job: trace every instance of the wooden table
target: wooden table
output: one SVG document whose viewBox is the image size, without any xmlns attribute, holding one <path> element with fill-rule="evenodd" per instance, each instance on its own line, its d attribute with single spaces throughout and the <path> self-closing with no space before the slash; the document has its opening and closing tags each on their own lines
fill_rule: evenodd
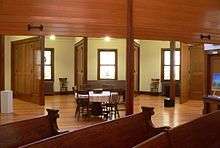
<svg viewBox="0 0 220 148">
<path fill-rule="evenodd" d="M 109 102 L 110 97 L 111 95 L 110 91 L 103 91 L 100 93 L 95 93 L 92 91 L 90 91 L 89 94 L 89 101 L 92 102 Z"/>
<path fill-rule="evenodd" d="M 103 91 L 100 93 L 94 93 L 94 91 L 89 91 L 89 100 L 91 103 L 91 107 L 92 109 L 91 114 L 97 116 L 101 115 L 102 113 L 102 103 L 106 103 L 110 101 L 112 95 L 118 95 L 118 93 L 117 92 Z"/>
<path fill-rule="evenodd" d="M 211 113 L 212 112 L 216 110 L 220 110 L 220 97 L 216 96 L 205 96 L 207 97 L 203 97 L 204 108 L 203 109 L 203 114 Z"/>
</svg>

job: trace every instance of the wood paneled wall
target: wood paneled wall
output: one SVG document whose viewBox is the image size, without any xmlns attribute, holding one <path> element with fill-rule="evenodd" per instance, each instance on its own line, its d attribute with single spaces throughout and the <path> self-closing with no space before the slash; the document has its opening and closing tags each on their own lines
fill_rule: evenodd
<svg viewBox="0 0 220 148">
<path fill-rule="evenodd" d="M 100 37 L 107 35 L 114 37 L 127 37 L 127 0 L 106 0 L 102 1 L 92 0 L 52 0 L 48 1 L 42 0 L 24 0 L 20 1 L 8 0 L 0 0 L 0 33 L 5 34 L 9 34 L 44 35 L 52 33 L 58 35 Z M 143 39 L 177 40 L 182 41 L 191 42 L 193 41 L 200 42 L 200 34 L 211 35 L 211 42 L 220 42 L 220 30 L 219 26 L 220 22 L 220 0 L 202 0 L 198 1 L 186 0 L 141 0 L 133 0 L 133 28 L 134 38 Z M 36 29 L 29 31 L 27 29 L 27 24 L 38 25 L 42 24 L 44 27 L 43 32 Z"/>
<path fill-rule="evenodd" d="M 201 0 L 199 1 L 185 0 L 134 0 L 134 33 L 136 38 L 162 39 L 169 40 L 173 39 L 183 41 L 189 41 L 193 42 L 196 41 L 200 41 L 200 33 L 205 35 L 210 34 L 213 42 L 218 42 L 220 39 L 220 29 L 217 24 L 220 24 L 220 12 L 219 14 L 220 6 L 220 0 Z"/>
<path fill-rule="evenodd" d="M 4 66 L 5 68 L 4 63 L 5 63 L 4 60 L 4 36 L 2 35 L 0 35 L 0 91 L 3 90 L 4 90 L 4 82 L 5 84 L 4 79 L 4 73 L 5 71 Z"/>
<path fill-rule="evenodd" d="M 126 0 L 105 0 L 101 1 L 93 0 L 52 0 L 48 1 L 42 0 L 24 0 L 20 1 L 8 0 L 2 0 L 2 6 L 0 6 L 0 32 L 4 34 L 30 34 L 43 35 L 52 33 L 57 35 L 78 36 L 87 36 L 92 37 L 110 35 L 108 36 L 125 37 L 126 35 Z M 27 29 L 27 24 L 38 25 L 42 24 L 44 26 L 44 30 L 41 32 L 36 29 L 30 32 Z"/>
</svg>

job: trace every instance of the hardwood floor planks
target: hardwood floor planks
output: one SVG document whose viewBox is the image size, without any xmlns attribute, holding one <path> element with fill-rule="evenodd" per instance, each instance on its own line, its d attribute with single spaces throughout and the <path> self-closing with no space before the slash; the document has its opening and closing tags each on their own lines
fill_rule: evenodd
<svg viewBox="0 0 220 148">
<path fill-rule="evenodd" d="M 47 96 L 46 99 L 45 106 L 41 106 L 34 104 L 15 99 L 14 100 L 14 113 L 10 114 L 0 114 L 0 124 L 3 124 L 16 121 L 33 118 L 39 116 L 46 114 L 45 108 L 50 108 L 59 109 L 60 118 L 58 120 L 58 124 L 61 129 L 67 130 L 79 128 L 103 121 L 104 120 L 98 119 L 100 118 L 81 119 L 78 121 L 74 118 L 74 114 L 76 105 L 74 99 L 73 95 L 67 95 L 63 96 Z M 190 121 L 201 116 L 202 112 L 203 105 L 202 101 L 196 100 L 191 100 L 183 104 L 176 103 L 176 108 L 163 108 L 163 97 L 159 96 L 153 96 L 141 95 L 134 98 L 134 112 L 137 113 L 141 111 L 141 106 L 155 107 L 155 114 L 153 117 L 153 121 L 156 126 L 169 126 L 174 127 L 179 125 Z M 123 116 L 126 114 L 124 112 L 120 112 L 121 116 Z"/>
</svg>

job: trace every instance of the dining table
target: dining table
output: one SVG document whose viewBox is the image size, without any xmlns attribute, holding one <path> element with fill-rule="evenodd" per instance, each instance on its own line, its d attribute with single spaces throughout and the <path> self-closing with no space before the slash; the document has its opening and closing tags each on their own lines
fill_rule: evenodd
<svg viewBox="0 0 220 148">
<path fill-rule="evenodd" d="M 111 99 L 110 101 L 112 95 L 114 95 L 118 94 L 117 92 L 103 91 L 97 92 L 93 91 L 89 91 L 89 102 L 91 102 L 91 114 L 95 116 L 103 115 L 102 114 L 103 112 L 102 107 L 102 103 L 107 103 L 111 101 Z"/>
</svg>

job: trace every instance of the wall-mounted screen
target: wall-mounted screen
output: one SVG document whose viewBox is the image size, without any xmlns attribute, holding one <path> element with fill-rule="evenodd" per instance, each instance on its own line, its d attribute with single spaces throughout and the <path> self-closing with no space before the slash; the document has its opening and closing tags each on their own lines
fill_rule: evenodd
<svg viewBox="0 0 220 148">
<path fill-rule="evenodd" d="M 214 73 L 212 77 L 212 91 L 220 91 L 220 73 Z"/>
</svg>

